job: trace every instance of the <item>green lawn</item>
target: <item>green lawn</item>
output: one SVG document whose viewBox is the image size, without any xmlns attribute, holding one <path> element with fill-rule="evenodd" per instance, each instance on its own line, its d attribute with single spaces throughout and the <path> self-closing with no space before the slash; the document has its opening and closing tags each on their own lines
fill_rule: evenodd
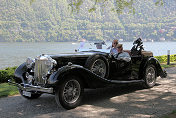
<svg viewBox="0 0 176 118">
<path fill-rule="evenodd" d="M 168 65 L 165 63 L 161 63 L 161 67 L 164 68 L 176 67 L 176 63 L 172 63 L 169 65 Z"/>
<path fill-rule="evenodd" d="M 0 86 L 0 99 L 2 97 L 11 96 L 19 93 L 17 87 L 9 85 L 8 83 L 1 83 Z"/>
<path fill-rule="evenodd" d="M 172 113 L 165 115 L 162 117 L 160 118 L 176 118 L 176 110 L 172 111 Z"/>
</svg>

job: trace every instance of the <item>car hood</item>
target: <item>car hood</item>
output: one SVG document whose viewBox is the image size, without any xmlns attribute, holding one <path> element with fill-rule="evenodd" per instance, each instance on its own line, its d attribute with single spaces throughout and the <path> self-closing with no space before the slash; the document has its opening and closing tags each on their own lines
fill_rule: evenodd
<svg viewBox="0 0 176 118">
<path fill-rule="evenodd" d="M 108 54 L 104 52 L 99 52 L 95 51 L 93 52 L 81 52 L 67 53 L 61 53 L 57 55 L 49 55 L 50 57 L 57 60 L 59 58 L 85 58 L 90 56 L 96 53 L 101 54 L 99 53 L 104 54 Z"/>
</svg>

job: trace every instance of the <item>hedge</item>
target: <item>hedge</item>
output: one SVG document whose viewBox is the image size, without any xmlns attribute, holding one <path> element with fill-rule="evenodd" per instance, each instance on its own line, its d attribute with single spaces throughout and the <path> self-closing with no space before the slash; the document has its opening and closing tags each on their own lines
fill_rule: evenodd
<svg viewBox="0 0 176 118">
<path fill-rule="evenodd" d="M 167 55 L 162 55 L 164 56 L 155 56 L 156 60 L 157 58 L 159 62 L 162 63 L 166 63 L 167 61 Z M 170 62 L 176 62 L 176 54 L 174 55 L 170 55 Z"/>
<path fill-rule="evenodd" d="M 14 78 L 14 74 L 15 70 L 17 67 L 9 67 L 3 70 L 0 70 L 0 83 L 3 83 L 8 82 L 8 79 L 13 79 Z"/>
</svg>

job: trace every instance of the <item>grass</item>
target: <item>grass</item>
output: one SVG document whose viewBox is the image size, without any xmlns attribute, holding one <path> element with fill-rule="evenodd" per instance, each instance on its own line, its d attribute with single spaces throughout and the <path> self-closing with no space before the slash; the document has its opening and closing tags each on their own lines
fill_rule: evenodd
<svg viewBox="0 0 176 118">
<path fill-rule="evenodd" d="M 176 110 L 175 109 L 172 113 L 172 114 L 176 114 Z"/>
<path fill-rule="evenodd" d="M 168 65 L 165 63 L 161 63 L 161 67 L 164 68 L 176 67 L 176 63 L 172 63 L 169 65 Z"/>
<path fill-rule="evenodd" d="M 1 83 L 0 86 L 0 98 L 3 97 L 11 96 L 19 93 L 17 87 L 9 85 L 8 83 Z"/>
<path fill-rule="evenodd" d="M 160 118 L 176 118 L 176 110 L 173 111 L 169 114 L 165 115 L 162 117 Z"/>
</svg>

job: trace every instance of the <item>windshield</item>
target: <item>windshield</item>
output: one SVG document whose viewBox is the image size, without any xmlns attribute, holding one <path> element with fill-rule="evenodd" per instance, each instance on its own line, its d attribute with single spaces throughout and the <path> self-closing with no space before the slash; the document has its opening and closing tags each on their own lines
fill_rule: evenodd
<svg viewBox="0 0 176 118">
<path fill-rule="evenodd" d="M 106 44 L 105 42 L 92 42 L 94 43 L 90 42 L 80 42 L 80 45 L 78 49 L 79 52 L 86 52 L 90 51 L 97 52 L 105 52 L 109 53 L 110 52 L 110 48 L 108 47 L 112 47 L 108 44 L 110 43 Z"/>
</svg>

